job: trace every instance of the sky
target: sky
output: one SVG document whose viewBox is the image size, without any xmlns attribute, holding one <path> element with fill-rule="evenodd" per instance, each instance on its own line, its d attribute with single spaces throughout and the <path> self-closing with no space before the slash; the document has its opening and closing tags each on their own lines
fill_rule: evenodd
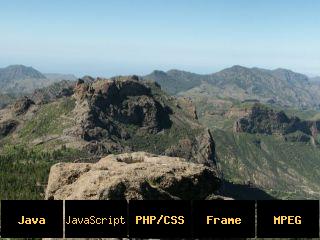
<svg viewBox="0 0 320 240">
<path fill-rule="evenodd" d="M 108 76 L 132 74 L 147 74 L 156 69 L 160 70 L 179 69 L 199 73 L 212 73 L 233 65 L 239 65 L 272 69 L 282 67 L 314 76 L 320 74 L 320 1 L 316 0 L 172 0 L 58 0 L 51 1 L 40 0 L 0 0 L 0 68 L 16 63 L 34 67 L 42 72 L 72 73 L 76 75 Z"/>
</svg>

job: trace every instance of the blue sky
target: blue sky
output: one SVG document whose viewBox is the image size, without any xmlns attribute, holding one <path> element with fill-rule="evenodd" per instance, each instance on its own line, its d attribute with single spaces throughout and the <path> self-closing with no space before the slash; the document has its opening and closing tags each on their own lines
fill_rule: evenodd
<svg viewBox="0 0 320 240">
<path fill-rule="evenodd" d="M 94 76 L 109 76 L 121 74 L 146 74 L 155 69 L 167 70 L 173 68 L 202 73 L 211 73 L 233 65 L 254 66 L 268 68 L 282 67 L 314 75 L 320 75 L 320 0 L 225 0 L 221 1 L 207 0 L 100 0 L 57 0 L 53 1 L 39 0 L 0 0 L 0 67 L 12 64 L 23 64 L 34 67 L 43 72 L 73 73 L 79 76 L 90 74 Z"/>
</svg>

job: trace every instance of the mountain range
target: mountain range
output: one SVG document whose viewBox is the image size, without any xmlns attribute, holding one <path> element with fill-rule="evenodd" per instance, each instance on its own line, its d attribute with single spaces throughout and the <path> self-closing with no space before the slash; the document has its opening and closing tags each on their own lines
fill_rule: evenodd
<svg viewBox="0 0 320 240">
<path fill-rule="evenodd" d="M 42 73 L 33 68 L 22 65 L 11 65 L 4 68 L 0 68 L 0 109 L 6 106 L 11 103 L 16 99 L 24 95 L 32 94 L 36 89 L 47 87 L 56 82 L 62 81 L 63 80 L 74 81 L 78 78 L 71 74 L 44 73 Z"/>
<path fill-rule="evenodd" d="M 257 193 L 264 198 L 297 199 L 319 199 L 320 185 L 320 112 L 317 107 L 318 85 L 302 74 L 283 69 L 270 70 L 235 66 L 214 74 L 202 75 L 176 70 L 166 72 L 156 71 L 146 76 L 120 76 L 107 79 L 86 76 L 77 80 L 62 80 L 36 90 L 24 97 L 12 97 L 13 102 L 0 111 L 0 171 L 0 181 L 5 184 L 0 185 L 0 195 L 7 199 L 22 198 L 38 199 L 43 197 L 44 191 L 40 186 L 46 185 L 50 166 L 57 162 L 94 162 L 106 155 L 129 153 L 140 151 L 171 157 L 178 157 L 197 164 L 202 164 L 214 169 L 223 184 L 219 194 L 230 196 L 237 199 L 248 199 L 253 190 L 252 200 L 258 198 Z M 23 80 L 29 77 L 43 79 L 44 74 L 20 67 L 12 79 L 18 76 Z M 157 186 L 150 179 L 149 186 Z"/>
<path fill-rule="evenodd" d="M 285 69 L 280 69 L 270 70 L 258 68 L 248 68 L 240 66 L 234 66 L 212 74 L 203 75 L 177 70 L 171 70 L 166 72 L 160 71 L 155 71 L 150 74 L 145 76 L 146 79 L 151 79 L 159 83 L 165 91 L 175 95 L 194 96 L 208 97 L 221 100 L 235 101 L 258 100 L 264 103 L 272 103 L 281 106 L 290 106 L 290 107 L 319 109 L 320 95 L 320 86 L 305 75 Z"/>
<path fill-rule="evenodd" d="M 44 74 L 33 68 L 22 65 L 12 65 L 4 68 L 0 68 L 0 92 L 3 94 L 21 94 L 32 93 L 35 89 L 43 87 L 48 86 L 54 82 L 64 80 L 76 80 L 76 77 L 70 74 Z"/>
<path fill-rule="evenodd" d="M 222 100 L 235 101 L 258 100 L 264 103 L 272 103 L 283 107 L 288 106 L 302 109 L 304 108 L 319 109 L 320 95 L 320 85 L 316 78 L 310 78 L 303 74 L 298 73 L 285 69 L 280 69 L 270 70 L 258 68 L 248 68 L 237 65 L 215 73 L 203 75 L 179 70 L 170 70 L 166 72 L 156 70 L 142 78 L 153 80 L 160 84 L 165 91 L 171 94 L 185 96 L 189 97 L 194 96 L 208 97 Z M 50 85 L 55 82 L 63 80 L 75 81 L 77 78 L 71 74 L 57 74 L 53 73 L 49 74 L 42 73 L 32 67 L 28 67 L 21 65 L 13 65 L 0 69 L 0 93 L 7 95 L 3 99 L 9 98 L 8 95 L 18 95 L 31 93 L 36 89 L 42 88 Z"/>
</svg>

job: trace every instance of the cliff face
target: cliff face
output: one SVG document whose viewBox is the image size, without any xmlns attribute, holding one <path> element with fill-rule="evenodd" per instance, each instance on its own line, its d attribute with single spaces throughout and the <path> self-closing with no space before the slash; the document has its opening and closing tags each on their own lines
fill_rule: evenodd
<svg viewBox="0 0 320 240">
<path fill-rule="evenodd" d="M 215 166 L 215 146 L 212 134 L 198 123 L 195 108 L 190 100 L 168 96 L 161 89 L 157 84 L 140 80 L 136 75 L 128 77 L 119 77 L 108 79 L 85 77 L 74 84 L 63 82 L 48 88 L 36 91 L 31 98 L 23 98 L 17 101 L 14 105 L 2 110 L 0 114 L 0 122 L 15 119 L 16 125 L 3 123 L 3 134 L 9 137 L 13 144 L 20 143 L 27 139 L 30 147 L 37 145 L 50 148 L 60 148 L 62 144 L 69 148 L 75 148 L 89 155 L 97 157 L 112 153 L 119 153 L 137 151 L 143 151 L 176 157 L 183 157 L 190 161 Z M 13 131 L 19 138 L 10 138 Z"/>
<path fill-rule="evenodd" d="M 303 121 L 296 117 L 289 118 L 283 111 L 276 112 L 259 104 L 255 104 L 248 115 L 237 120 L 234 125 L 234 132 L 245 132 L 253 134 L 257 133 L 261 134 L 274 135 L 282 135 L 289 139 L 299 141 L 310 141 L 318 145 L 318 134 L 320 127 L 320 121 Z M 295 138 L 292 134 L 296 134 Z"/>
<path fill-rule="evenodd" d="M 86 140 L 97 140 L 109 135 L 115 135 L 120 138 L 125 138 L 129 134 L 118 128 L 117 123 L 137 126 L 145 130 L 150 133 L 156 133 L 166 128 L 170 128 L 171 122 L 169 116 L 171 110 L 169 107 L 163 106 L 152 96 L 150 88 L 133 79 L 126 81 L 99 80 L 91 84 L 87 84 L 79 81 L 75 88 L 75 95 L 78 105 L 85 105 L 88 109 L 88 113 L 85 120 L 83 118 L 81 126 L 83 130 L 82 137 Z"/>
</svg>

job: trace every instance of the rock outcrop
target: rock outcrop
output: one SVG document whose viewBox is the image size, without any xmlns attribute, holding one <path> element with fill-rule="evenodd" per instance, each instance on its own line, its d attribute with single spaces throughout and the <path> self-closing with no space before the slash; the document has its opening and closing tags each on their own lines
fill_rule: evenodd
<svg viewBox="0 0 320 240">
<path fill-rule="evenodd" d="M 196 110 L 195 106 L 190 98 L 184 97 L 179 97 L 177 107 L 180 108 L 184 109 L 189 115 L 192 118 L 196 120 L 198 119 L 197 111 Z"/>
<path fill-rule="evenodd" d="M 193 140 L 188 138 L 182 139 L 176 144 L 167 149 L 165 153 L 168 156 L 174 156 L 183 158 L 191 160 L 193 162 L 203 164 L 209 166 L 215 166 L 216 162 L 215 147 L 215 143 L 211 134 L 210 130 L 206 129 L 203 133 L 198 136 Z"/>
<path fill-rule="evenodd" d="M 13 119 L 9 120 L 8 120 L 0 123 L 0 138 L 6 137 L 9 134 L 15 130 L 19 123 L 15 120 L 11 120 Z"/>
<path fill-rule="evenodd" d="M 173 123 L 171 117 L 173 114 L 175 121 L 179 124 L 178 128 L 187 128 L 191 133 L 193 128 L 202 128 L 197 121 L 197 117 L 195 109 L 190 100 L 173 99 L 161 92 L 161 88 L 154 84 L 154 86 L 142 81 L 136 76 L 131 76 L 127 77 L 118 77 L 110 79 L 105 79 L 99 78 L 95 81 L 87 81 L 80 78 L 74 88 L 74 97 L 76 100 L 76 107 L 74 111 L 74 117 L 77 123 L 75 127 L 67 132 L 70 136 L 80 138 L 88 143 L 86 147 L 87 152 L 102 155 L 110 153 L 118 153 L 131 151 L 144 150 L 143 148 L 137 149 L 129 145 L 123 144 L 123 141 L 128 141 L 134 136 L 138 137 L 142 135 L 149 136 L 151 135 L 164 134 L 164 130 L 170 129 Z M 192 161 L 206 164 L 215 162 L 214 155 L 214 142 L 209 131 L 205 130 L 202 134 L 199 130 L 195 136 L 186 134 L 178 140 L 183 150 L 176 148 L 176 144 L 172 144 L 165 152 L 168 156 L 182 157 Z M 153 86 L 158 92 L 155 94 L 152 89 Z M 172 107 L 176 107 L 177 112 L 173 112 Z M 179 107 L 175 105 L 179 103 Z"/>
<path fill-rule="evenodd" d="M 320 128 L 320 121 L 304 121 L 296 117 L 288 117 L 283 111 L 277 112 L 271 109 L 267 108 L 260 104 L 255 104 L 252 108 L 248 116 L 240 118 L 234 123 L 234 132 L 245 132 L 255 134 L 257 133 L 270 135 L 274 134 L 286 136 L 285 137 L 286 140 L 306 142 L 310 141 L 315 144 L 318 143 L 318 135 Z"/>
<path fill-rule="evenodd" d="M 165 128 L 170 127 L 171 122 L 169 117 L 170 109 L 161 105 L 151 94 L 151 90 L 145 85 L 139 82 L 134 78 L 123 80 L 114 80 L 100 79 L 91 83 L 79 80 L 75 88 L 75 97 L 79 105 L 87 106 L 87 114 L 82 116 L 81 131 L 81 137 L 88 141 L 101 139 L 111 135 L 124 139 L 129 135 L 124 130 L 119 128 L 119 124 L 134 125 L 144 129 L 150 133 L 156 133 Z"/>
<path fill-rule="evenodd" d="M 27 97 L 23 97 L 15 102 L 13 106 L 13 110 L 16 115 L 20 115 L 26 113 L 29 109 L 31 106 L 35 104 L 34 101 Z"/>
<path fill-rule="evenodd" d="M 74 94 L 74 90 L 73 90 L 75 85 L 74 81 L 72 81 L 62 80 L 62 81 L 54 83 L 51 85 L 40 89 L 36 89 L 32 95 L 31 98 L 36 104 L 42 104 L 50 102 L 55 101 L 60 98 L 65 97 L 69 97 Z"/>
<path fill-rule="evenodd" d="M 163 156 L 159 156 L 143 152 L 135 152 L 116 155 L 109 155 L 96 163 L 59 163 L 51 167 L 45 199 L 96 199 L 103 200 L 129 199 L 151 200 L 170 199 L 174 200 L 181 199 L 205 199 L 212 196 L 220 187 L 220 181 L 214 169 L 200 164 L 191 163 L 181 158 L 176 158 Z"/>
<path fill-rule="evenodd" d="M 151 152 L 157 154 L 184 158 L 191 162 L 200 163 L 211 166 L 215 165 L 215 144 L 210 132 L 198 122 L 196 110 L 190 99 L 170 96 L 161 90 L 161 87 L 153 82 L 141 80 L 138 76 L 121 76 L 108 79 L 85 77 L 76 82 L 62 81 L 45 88 L 37 90 L 30 98 L 24 98 L 18 101 L 15 105 L 3 110 L 0 114 L 0 122 L 15 118 L 19 123 L 19 128 L 13 128 L 9 131 L 5 130 L 6 134 L 19 133 L 23 132 L 30 145 L 38 144 L 47 145 L 51 148 L 60 148 L 59 142 L 63 142 L 68 148 L 75 148 L 90 157 L 94 156 L 96 160 L 108 154 L 142 151 Z M 43 129 L 43 125 L 51 126 Z M 32 125 L 32 129 L 27 127 Z"/>
</svg>

